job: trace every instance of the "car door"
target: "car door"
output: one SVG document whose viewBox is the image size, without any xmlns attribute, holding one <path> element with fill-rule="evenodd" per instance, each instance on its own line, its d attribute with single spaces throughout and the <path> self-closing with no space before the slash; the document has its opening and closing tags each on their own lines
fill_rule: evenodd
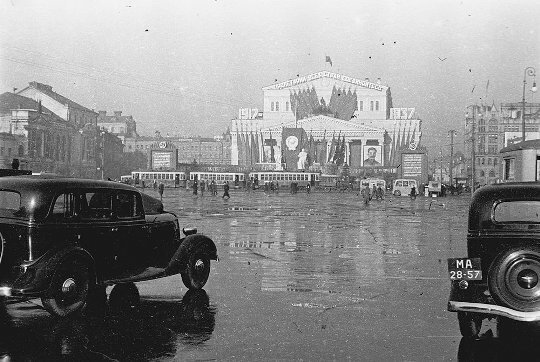
<svg viewBox="0 0 540 362">
<path fill-rule="evenodd" d="M 113 228 L 113 235 L 116 254 L 115 255 L 117 266 L 123 270 L 120 274 L 138 274 L 150 265 L 150 249 L 147 226 L 145 221 L 141 203 L 136 192 L 128 190 L 117 190 L 113 196 L 113 212 L 115 220 L 115 225 Z"/>
</svg>

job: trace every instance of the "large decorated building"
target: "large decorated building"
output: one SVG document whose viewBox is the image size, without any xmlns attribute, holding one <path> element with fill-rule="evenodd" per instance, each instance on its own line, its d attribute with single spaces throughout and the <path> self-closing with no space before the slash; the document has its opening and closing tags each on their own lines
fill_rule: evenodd
<svg viewBox="0 0 540 362">
<path fill-rule="evenodd" d="M 231 131 L 231 164 L 257 168 L 281 170 L 318 169 L 323 171 L 326 164 L 331 163 L 339 165 L 346 164 L 352 169 L 391 169 L 395 172 L 401 163 L 401 154 L 403 150 L 417 149 L 421 139 L 421 120 L 417 118 L 414 108 L 393 108 L 390 88 L 379 81 L 372 82 L 367 79 L 362 80 L 328 71 L 321 71 L 263 87 L 263 110 L 253 109 L 241 109 L 237 119 L 232 120 Z M 302 158 L 308 158 L 304 163 Z"/>
</svg>

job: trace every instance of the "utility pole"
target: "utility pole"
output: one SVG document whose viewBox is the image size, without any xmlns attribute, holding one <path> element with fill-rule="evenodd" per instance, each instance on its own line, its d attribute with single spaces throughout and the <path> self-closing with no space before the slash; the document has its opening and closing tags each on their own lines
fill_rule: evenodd
<svg viewBox="0 0 540 362">
<path fill-rule="evenodd" d="M 440 182 L 442 186 L 443 180 L 443 159 L 442 146 L 440 149 Z"/>
<path fill-rule="evenodd" d="M 449 169 L 450 185 L 453 186 L 454 186 L 453 177 L 453 164 L 454 136 L 456 134 L 456 130 L 451 130 L 449 131 L 450 137 L 450 156 Z"/>
</svg>

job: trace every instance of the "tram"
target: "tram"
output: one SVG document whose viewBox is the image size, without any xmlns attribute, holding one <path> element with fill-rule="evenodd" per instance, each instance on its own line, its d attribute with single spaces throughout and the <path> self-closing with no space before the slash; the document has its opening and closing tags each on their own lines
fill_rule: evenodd
<svg viewBox="0 0 540 362">
<path fill-rule="evenodd" d="M 244 186 L 245 178 L 245 174 L 237 172 L 217 172 L 199 171 L 197 172 L 190 172 L 189 177 L 190 185 L 196 180 L 200 181 L 203 180 L 207 183 L 211 183 L 213 179 L 218 186 L 223 186 L 227 181 L 231 187 L 239 187 Z"/>
<path fill-rule="evenodd" d="M 276 171 L 258 171 L 249 173 L 249 176 L 252 181 L 260 185 L 266 182 L 278 182 L 280 186 L 290 187 L 291 183 L 295 182 L 298 186 L 303 187 L 307 186 L 309 184 L 312 186 L 316 186 L 320 181 L 320 174 L 315 172 L 298 172 Z"/>
<path fill-rule="evenodd" d="M 132 181 L 135 186 L 143 186 L 143 181 L 145 187 L 151 187 L 155 181 L 157 184 L 162 183 L 167 187 L 185 187 L 186 185 L 187 176 L 185 172 L 179 171 L 132 171 L 131 174 Z"/>
</svg>

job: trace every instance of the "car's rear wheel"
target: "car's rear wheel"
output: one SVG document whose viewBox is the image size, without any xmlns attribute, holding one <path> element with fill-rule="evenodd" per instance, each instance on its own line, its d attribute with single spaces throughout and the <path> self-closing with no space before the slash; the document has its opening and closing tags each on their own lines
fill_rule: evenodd
<svg viewBox="0 0 540 362">
<path fill-rule="evenodd" d="M 202 289 L 206 283 L 208 279 L 210 271 L 210 259 L 207 253 L 204 249 L 199 247 L 199 248 L 194 249 L 188 260 L 187 264 L 185 268 L 181 273 L 182 280 L 185 286 L 190 289 Z"/>
<path fill-rule="evenodd" d="M 394 193 L 395 196 L 401 196 L 401 192 L 399 190 L 395 190 Z"/>
<path fill-rule="evenodd" d="M 496 300 L 503 305 L 523 312 L 536 311 L 540 308 L 540 249 L 520 247 L 511 249 L 501 254 L 494 262 L 489 272 L 489 287 L 492 295 Z"/>
<path fill-rule="evenodd" d="M 482 325 L 483 320 L 482 316 L 474 313 L 462 312 L 458 312 L 458 319 L 460 331 L 463 337 L 470 338 L 478 338 Z"/>
<path fill-rule="evenodd" d="M 52 277 L 50 287 L 46 295 L 41 298 L 44 308 L 53 315 L 64 317 L 79 311 L 85 306 L 86 301 L 88 294 L 90 282 L 90 272 L 88 266 L 84 263 L 75 259 L 71 259 L 60 264 Z"/>
</svg>

